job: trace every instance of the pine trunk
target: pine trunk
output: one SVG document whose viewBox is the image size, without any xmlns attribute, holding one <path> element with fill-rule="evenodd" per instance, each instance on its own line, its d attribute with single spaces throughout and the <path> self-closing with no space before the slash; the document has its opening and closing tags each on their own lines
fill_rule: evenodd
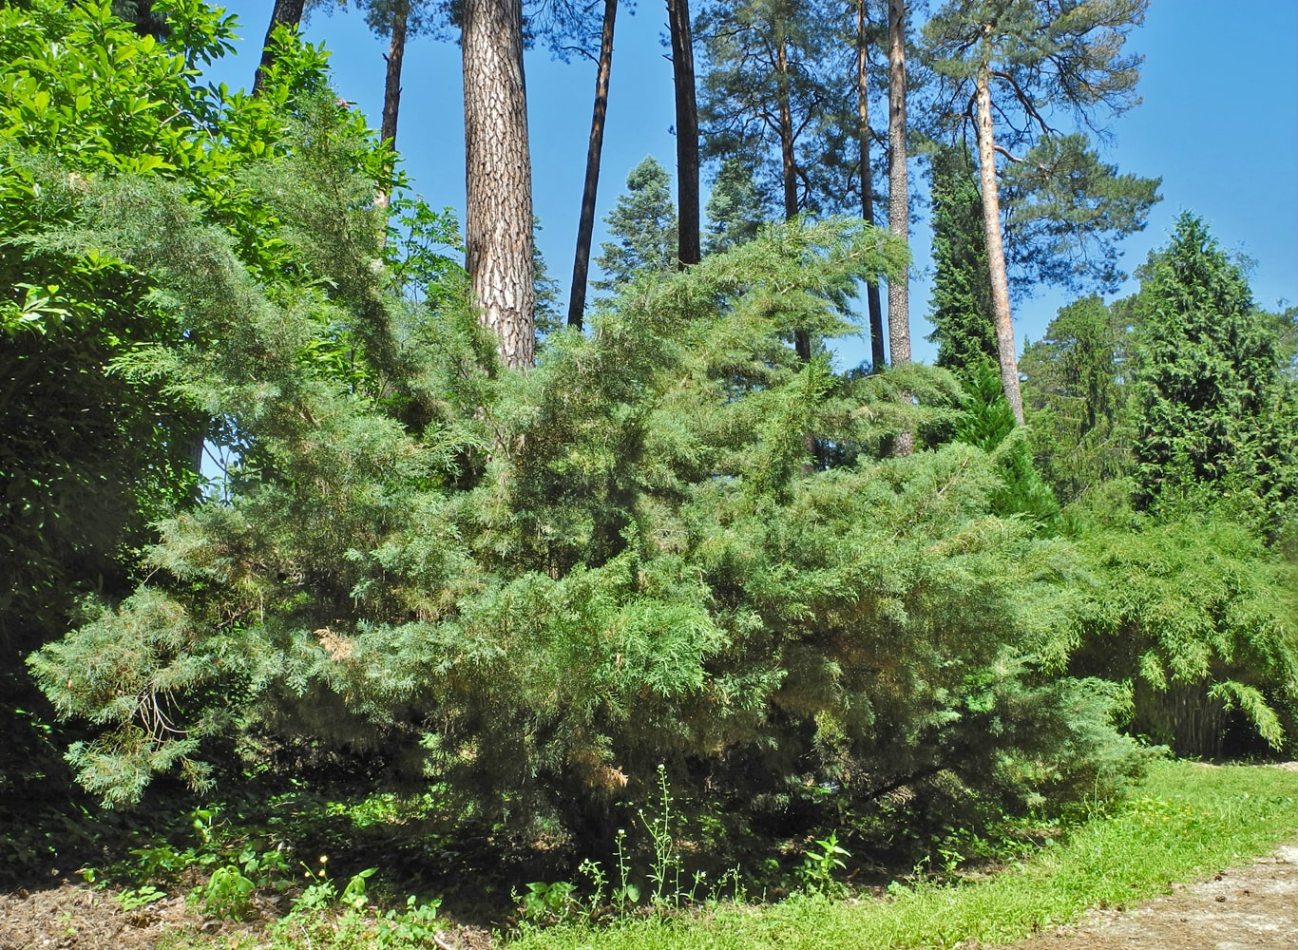
<svg viewBox="0 0 1298 950">
<path fill-rule="evenodd" d="M 866 27 L 866 0 L 858 0 L 857 17 L 857 43 L 858 127 L 861 183 L 862 217 L 868 225 L 875 225 L 873 179 L 870 153 L 871 131 L 869 120 L 868 49 Z M 867 302 L 871 348 L 872 371 L 878 372 L 886 363 L 880 294 L 877 280 L 867 281 Z"/>
<path fill-rule="evenodd" d="M 906 0 L 889 0 L 889 231 L 909 243 L 909 196 L 908 192 L 905 37 Z M 889 348 L 893 367 L 909 364 L 911 360 L 909 313 L 908 274 L 904 272 L 888 283 Z M 895 450 L 898 455 L 908 455 L 913 451 L 914 435 L 909 430 L 898 433 Z M 903 401 L 909 402 L 909 394 L 902 394 Z"/>
<path fill-rule="evenodd" d="M 786 221 L 795 219 L 799 212 L 797 171 L 794 147 L 794 132 L 788 80 L 789 66 L 787 48 L 782 39 L 776 44 L 776 66 L 778 98 L 778 119 L 781 153 L 784 215 Z M 802 362 L 809 362 L 811 357 L 811 337 L 806 330 L 799 329 L 794 332 L 795 351 Z"/>
<path fill-rule="evenodd" d="M 905 0 L 889 0 L 889 231 L 908 243 L 909 237 L 909 213 L 906 127 Z M 908 308 L 908 277 L 904 274 L 888 283 L 889 345 L 892 365 L 902 365 L 910 362 L 910 338 Z"/>
<path fill-rule="evenodd" d="M 401 78 L 409 15 L 409 0 L 403 0 L 394 7 L 390 38 L 389 51 L 386 57 L 386 76 L 380 140 L 389 142 L 395 147 L 401 91 Z"/>
<path fill-rule="evenodd" d="M 699 167 L 699 133 L 690 17 L 687 0 L 667 0 L 675 91 L 678 197 L 678 258 L 682 266 L 698 263 L 701 257 L 701 233 Z"/>
<path fill-rule="evenodd" d="M 581 207 L 567 322 L 570 327 L 581 329 L 583 325 L 591 246 L 592 240 L 606 116 L 617 4 L 617 0 L 605 0 L 600 51 L 597 68 L 596 87 Z"/>
<path fill-rule="evenodd" d="M 285 25 L 299 28 L 304 11 L 305 0 L 275 0 L 271 18 L 263 43 L 261 58 L 254 78 L 253 96 L 259 93 L 264 82 L 265 73 L 272 63 L 271 38 L 277 26 Z"/>
<path fill-rule="evenodd" d="M 389 50 L 386 56 L 386 72 L 381 131 L 381 141 L 388 142 L 394 149 L 397 131 L 401 88 L 401 77 L 409 17 L 409 2 L 401 2 L 394 8 L 390 34 Z M 381 190 L 376 194 L 375 205 L 381 209 L 389 208 L 390 194 L 385 190 Z M 381 240 L 386 241 L 386 217 Z"/>
<path fill-rule="evenodd" d="M 465 105 L 466 179 L 466 262 L 472 295 L 481 322 L 497 335 L 499 355 L 507 366 L 521 369 L 532 364 L 534 352 L 533 217 L 530 162 L 523 66 L 523 38 L 520 0 L 464 0 L 462 44 Z"/>
<path fill-rule="evenodd" d="M 1006 268 L 1000 220 L 1000 212 L 995 163 L 995 145 L 990 90 L 990 69 L 985 57 L 977 73 L 976 85 L 977 135 L 984 230 L 989 264 L 995 330 L 1002 387 L 1017 422 L 1023 425 L 1024 413 L 1019 381 Z"/>
</svg>

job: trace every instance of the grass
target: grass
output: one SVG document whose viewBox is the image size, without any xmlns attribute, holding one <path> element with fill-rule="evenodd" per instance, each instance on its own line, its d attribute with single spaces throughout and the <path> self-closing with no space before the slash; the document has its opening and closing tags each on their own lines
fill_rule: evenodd
<svg viewBox="0 0 1298 950">
<path fill-rule="evenodd" d="M 1091 906 L 1120 906 L 1166 892 L 1171 883 L 1206 876 L 1229 864 L 1261 854 L 1298 832 L 1298 774 L 1273 768 L 1238 766 L 1216 767 L 1170 762 L 1157 764 L 1131 800 L 1078 826 L 1064 841 L 995 876 L 974 883 L 897 887 L 887 900 L 850 901 L 798 898 L 765 907 L 722 905 L 698 914 L 631 919 L 606 928 L 572 925 L 525 933 L 509 943 L 512 950 L 627 947 L 639 950 L 715 950 L 763 947 L 949 948 L 962 941 L 1009 942 L 1074 919 Z"/>
</svg>

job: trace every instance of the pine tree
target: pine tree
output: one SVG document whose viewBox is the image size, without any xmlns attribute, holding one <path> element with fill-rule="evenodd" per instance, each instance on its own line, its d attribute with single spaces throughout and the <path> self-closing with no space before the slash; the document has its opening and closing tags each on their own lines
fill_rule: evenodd
<svg viewBox="0 0 1298 950">
<path fill-rule="evenodd" d="M 682 266 L 697 263 L 701 257 L 699 112 L 697 100 L 694 55 L 693 25 L 687 0 L 666 0 L 672 56 L 675 105 L 675 133 L 677 145 L 677 179 L 679 216 L 677 259 Z"/>
<path fill-rule="evenodd" d="M 576 247 L 567 321 L 570 326 L 580 329 L 583 323 L 591 246 L 609 88 L 617 7 L 617 0 L 605 0 L 601 29 L 600 49 L 596 65 L 596 84 Z"/>
<path fill-rule="evenodd" d="M 646 157 L 628 174 L 627 193 L 621 196 L 607 218 L 609 233 L 616 240 L 601 244 L 601 253 L 595 262 L 604 276 L 594 284 L 599 290 L 614 291 L 642 270 L 665 271 L 675 266 L 677 245 L 677 217 L 671 200 L 670 177 L 666 169 L 653 157 Z"/>
<path fill-rule="evenodd" d="M 461 20 L 465 115 L 466 181 L 466 263 L 472 292 L 482 323 L 496 335 L 500 357 L 508 367 L 523 368 L 532 365 L 535 343 L 532 185 L 523 60 L 523 22 L 520 0 L 464 0 Z"/>
<path fill-rule="evenodd" d="M 1056 134 L 1046 115 L 1053 109 L 1070 111 L 1090 125 L 1098 109 L 1117 113 L 1134 104 L 1140 59 L 1122 52 L 1127 33 L 1142 20 L 1149 0 L 1062 0 L 1050 3 L 1024 0 L 949 0 L 926 25 L 925 35 L 935 69 L 944 82 L 941 109 L 975 128 L 991 287 L 1002 384 L 1016 419 L 1022 424 L 1023 414 L 1013 330 L 996 160 L 1022 161 L 1013 150 Z"/>
<path fill-rule="evenodd" d="M 969 369 L 983 360 L 995 361 L 998 355 L 992 314 L 992 297 L 982 216 L 982 204 L 970 155 L 963 146 L 940 148 L 932 154 L 931 187 L 933 246 L 935 273 L 929 320 L 935 327 L 928 339 L 938 345 L 937 365 L 960 371 Z"/>
<path fill-rule="evenodd" d="M 856 32 L 855 36 L 857 112 L 856 130 L 859 186 L 862 218 L 870 225 L 875 225 L 875 194 L 871 142 L 873 135 L 870 119 L 870 87 L 869 78 L 872 41 L 872 32 L 869 28 L 868 0 L 856 0 Z M 882 311 L 878 282 L 869 282 L 867 286 L 867 314 L 870 337 L 872 371 L 879 372 L 886 364 Z"/>
<path fill-rule="evenodd" d="M 889 112 L 888 135 L 889 202 L 888 223 L 890 233 L 904 241 L 909 241 L 908 127 L 906 110 L 907 88 L 906 49 L 907 13 L 905 0 L 889 0 L 889 81 L 888 92 Z M 905 273 L 888 284 L 889 359 L 893 367 L 910 363 L 909 281 Z"/>
</svg>

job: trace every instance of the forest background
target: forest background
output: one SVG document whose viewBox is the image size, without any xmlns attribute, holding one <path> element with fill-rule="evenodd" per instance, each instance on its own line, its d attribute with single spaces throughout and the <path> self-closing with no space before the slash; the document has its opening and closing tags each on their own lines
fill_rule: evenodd
<svg viewBox="0 0 1298 950">
<path fill-rule="evenodd" d="M 1284 0 L 1246 0 L 1226 14 L 1211 0 L 1174 0 L 1152 4 L 1145 21 L 1128 42 L 1128 50 L 1143 56 L 1138 108 L 1104 123 L 1113 139 L 1100 145 L 1101 156 L 1126 172 L 1162 178 L 1162 201 L 1151 210 L 1147 227 L 1120 242 L 1128 272 L 1164 241 L 1180 211 L 1191 210 L 1204 217 L 1225 249 L 1253 261 L 1249 279 L 1259 305 L 1279 310 L 1298 300 L 1293 262 L 1298 261 L 1298 65 L 1298 8 Z M 588 60 L 557 61 L 542 43 L 526 53 L 536 212 L 542 227 L 536 238 L 566 303 L 582 183 L 594 67 Z M 594 246 L 609 238 L 604 223 L 633 167 L 650 155 L 671 169 L 674 152 L 672 86 L 665 11 L 659 3 L 641 3 L 619 14 Z M 399 148 L 414 189 L 436 207 L 449 206 L 464 220 L 462 81 L 459 51 L 455 43 L 425 35 L 408 39 Z M 339 90 L 377 124 L 382 108 L 387 39 L 363 28 L 358 15 L 323 1 L 310 8 L 302 32 L 332 51 L 330 64 Z M 917 360 L 932 362 L 937 353 L 925 322 L 932 275 L 927 179 L 920 159 L 912 159 L 916 222 L 912 232 L 913 351 Z M 234 0 L 225 7 L 238 16 L 243 38 L 235 54 L 213 63 L 206 74 L 233 87 L 247 84 L 258 57 L 268 2 Z M 1040 339 L 1047 324 L 1072 296 L 1056 287 L 1037 287 L 1015 310 L 1019 342 Z M 837 343 L 842 367 L 869 361 L 869 342 L 849 337 Z M 1115 296 L 1132 294 L 1137 282 L 1128 279 Z"/>
</svg>

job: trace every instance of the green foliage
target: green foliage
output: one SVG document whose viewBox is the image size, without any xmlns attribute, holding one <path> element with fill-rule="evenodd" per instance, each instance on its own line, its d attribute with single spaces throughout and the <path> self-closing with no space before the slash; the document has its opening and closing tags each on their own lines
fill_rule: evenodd
<svg viewBox="0 0 1298 950">
<path fill-rule="evenodd" d="M 254 882 L 242 874 L 238 868 L 231 866 L 224 866 L 213 871 L 207 882 L 202 888 L 201 899 L 205 913 L 215 918 L 240 919 L 246 917 L 251 908 L 251 899 L 255 886 Z"/>
<path fill-rule="evenodd" d="M 830 896 L 841 893 L 843 887 L 835 878 L 836 873 L 847 868 L 842 858 L 850 857 L 850 853 L 839 845 L 837 833 L 832 833 L 823 839 L 817 839 L 814 843 L 814 848 L 810 848 L 805 852 L 803 863 L 799 871 L 806 892 Z"/>
<path fill-rule="evenodd" d="M 1162 180 L 1118 173 L 1117 167 L 1103 162 L 1083 134 L 1047 137 L 1016 163 L 1011 163 L 1004 171 L 999 195 L 1006 212 L 1005 242 L 1008 264 L 1019 286 L 1027 288 L 1043 283 L 1071 289 L 1092 288 L 1113 292 L 1127 276 L 1118 268 L 1119 242 L 1127 235 L 1143 230 L 1150 208 L 1161 198 L 1156 191 Z"/>
<path fill-rule="evenodd" d="M 1136 357 L 1129 322 L 1133 303 L 1129 299 L 1107 307 L 1098 296 L 1081 299 L 1061 309 L 1047 328 L 1044 339 L 1026 345 L 1019 367 L 1026 378 L 1023 388 L 1035 454 L 1043 475 L 1061 498 L 1070 501 L 1103 483 L 1132 474 L 1132 445 L 1135 439 L 1130 382 Z"/>
<path fill-rule="evenodd" d="M 1095 584 L 1077 614 L 1082 638 L 1074 666 L 1079 672 L 1136 683 L 1133 727 L 1180 754 L 1214 756 L 1221 753 L 1231 725 L 1276 750 L 1284 746 L 1293 730 L 1298 697 L 1298 599 L 1298 574 L 1225 511 L 1161 521 L 1119 510 L 1092 520 L 1078 540 Z"/>
<path fill-rule="evenodd" d="M 933 255 L 935 272 L 929 319 L 935 328 L 927 339 L 938 344 L 937 365 L 956 370 L 963 370 L 984 359 L 996 362 L 998 354 L 992 315 L 991 285 L 982 215 L 982 203 L 971 155 L 966 147 L 943 147 L 934 153 L 931 166 L 932 188 Z"/>
<path fill-rule="evenodd" d="M 603 243 L 595 263 L 603 275 L 593 286 L 604 291 L 616 290 L 642 270 L 664 272 L 674 267 L 677 244 L 677 218 L 670 190 L 670 177 L 666 169 L 650 155 L 632 169 L 627 178 L 627 193 L 619 197 L 606 222 L 612 241 Z"/>
<path fill-rule="evenodd" d="M 113 15 L 108 3 L 68 4 L 41 1 L 0 9 L 0 128 L 0 240 L 6 247 L 0 279 L 10 290 L 0 298 L 0 376 L 5 382 L 3 419 L 10 438 L 0 450 L 0 476 L 7 488 L 0 514 L 0 545 L 13 569 L 0 592 L 0 626 L 27 648 L 65 626 L 71 601 L 88 591 L 118 594 L 138 547 L 149 540 L 148 524 L 195 499 L 201 450 L 211 422 L 201 406 L 154 376 L 123 371 L 134 355 L 193 338 L 194 330 L 157 296 L 149 278 L 88 240 L 69 240 L 84 213 L 112 183 L 122 191 L 166 185 L 183 195 L 203 220 L 233 236 L 247 265 L 267 274 L 292 267 L 269 206 L 247 179 L 253 165 L 283 151 L 288 124 L 324 86 L 323 53 L 287 40 L 264 94 L 258 99 L 200 82 L 200 68 L 231 49 L 233 19 L 192 0 L 151 6 L 167 15 L 168 29 L 141 35 Z M 375 180 L 390 180 L 391 154 L 372 149 L 364 161 Z M 343 119 L 357 130 L 358 114 Z"/>
<path fill-rule="evenodd" d="M 332 277 L 327 296 L 316 284 L 267 283 L 241 261 L 231 236 L 200 222 L 173 190 L 104 183 L 77 232 L 149 277 L 194 332 L 193 341 L 134 357 L 130 372 L 154 375 L 229 423 L 242 453 L 225 504 L 210 503 L 166 522 L 148 557 L 151 583 L 32 661 L 33 670 L 63 713 L 92 719 L 108 729 L 77 753 L 84 779 L 111 802 L 131 800 L 152 771 L 176 766 L 197 782 L 208 736 L 258 728 L 301 754 L 342 745 L 395 772 L 438 778 L 489 814 L 524 824 L 546 814 L 588 829 L 615 799 L 643 794 L 665 761 L 690 797 L 705 783 L 718 810 L 775 813 L 831 780 L 864 810 L 896 787 L 1013 808 L 1074 788 L 1114 788 L 1136 764 L 1106 721 L 1114 704 L 1091 684 L 1041 675 L 1060 660 L 1051 600 L 1067 551 L 992 513 L 999 477 L 989 456 L 966 445 L 876 461 L 868 449 L 933 412 L 953 413 L 955 394 L 916 369 L 905 378 L 837 379 L 823 359 L 802 365 L 787 343 L 796 328 L 825 338 L 851 329 L 841 313 L 855 281 L 902 266 L 900 248 L 860 223 L 789 224 L 684 273 L 642 274 L 596 323 L 593 337 L 556 332 L 531 374 L 505 374 L 470 314 L 450 296 L 428 296 L 417 321 L 372 263 L 366 179 L 349 172 L 348 137 L 310 136 L 336 149 L 258 166 L 260 187 L 282 214 L 284 240 Z M 304 356 L 320 315 L 364 343 L 346 375 Z M 826 470 L 807 465 L 806 432 L 842 453 Z M 899 384 L 935 403 L 906 411 L 884 387 Z M 308 199 L 319 190 L 343 195 L 329 221 Z M 150 238 L 165 220 L 166 243 Z"/>
<path fill-rule="evenodd" d="M 992 510 L 1002 516 L 1022 515 L 1037 526 L 1051 526 L 1059 511 L 1058 503 L 1050 487 L 1037 471 L 1026 434 L 1017 426 L 1008 403 L 1004 396 L 996 367 L 991 361 L 980 359 L 966 369 L 968 398 L 962 418 L 957 422 L 954 433 L 956 440 L 982 449 L 995 459 L 1001 483 L 991 495 Z"/>
<path fill-rule="evenodd" d="M 710 254 L 722 252 L 755 238 L 761 226 L 770 216 L 753 179 L 752 170 L 738 158 L 723 161 L 713 182 L 706 207 L 707 229 L 704 239 L 704 252 Z"/>
<path fill-rule="evenodd" d="M 1298 491 L 1298 398 L 1293 383 L 1281 375 L 1273 323 L 1255 311 L 1245 277 L 1212 239 L 1202 221 L 1188 214 L 1181 216 L 1168 249 L 1153 254 L 1142 275 L 1142 287 L 1136 306 L 1139 320 L 1141 357 L 1138 377 L 1136 467 L 1140 504 L 1170 507 L 1224 497 L 1246 521 L 1273 533 L 1291 517 Z"/>
<path fill-rule="evenodd" d="M 123 911 L 132 911 L 149 905 L 165 898 L 167 893 L 152 885 L 144 885 L 138 888 L 129 888 L 119 893 L 116 900 Z"/>
</svg>

